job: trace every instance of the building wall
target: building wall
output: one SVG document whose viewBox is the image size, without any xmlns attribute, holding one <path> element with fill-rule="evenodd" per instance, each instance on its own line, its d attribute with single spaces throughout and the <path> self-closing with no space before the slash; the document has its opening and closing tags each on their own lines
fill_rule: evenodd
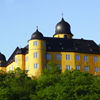
<svg viewBox="0 0 100 100">
<path fill-rule="evenodd" d="M 13 62 L 6 67 L 6 72 L 13 71 L 16 69 L 15 62 Z"/>
<path fill-rule="evenodd" d="M 43 68 L 45 65 L 45 41 L 44 40 L 40 40 L 36 39 L 34 40 L 30 40 L 29 43 L 29 68 L 28 75 L 31 76 L 36 76 L 37 77 L 41 75 Z M 38 57 L 36 58 L 34 58 L 34 53 L 38 53 Z M 36 42 L 39 44 L 36 46 L 32 43 Z M 38 64 L 38 68 L 36 68 L 34 64 Z"/>
<path fill-rule="evenodd" d="M 6 72 L 6 67 L 0 67 L 0 71 Z"/>
<path fill-rule="evenodd" d="M 17 54 L 16 56 L 15 54 L 15 66 L 21 68 L 19 69 L 25 70 L 25 55 L 21 54 Z"/>
<path fill-rule="evenodd" d="M 83 72 L 85 71 L 84 67 L 87 66 L 89 67 L 89 71 L 87 71 L 88 73 L 96 75 L 100 75 L 100 55 L 94 54 L 79 53 L 69 52 L 46 52 L 44 46 L 43 48 L 44 42 L 43 40 L 42 42 L 38 41 L 38 43 L 39 43 L 37 47 L 34 47 L 33 44 L 34 41 L 31 41 L 30 44 L 31 47 L 30 48 L 29 54 L 24 55 L 26 56 L 22 55 L 16 55 L 15 58 L 15 62 L 12 63 L 7 66 L 6 68 L 2 67 L 1 69 L 5 71 L 6 70 L 7 72 L 15 69 L 18 67 L 23 70 L 28 70 L 28 76 L 36 76 L 36 77 L 40 76 L 43 70 L 43 69 L 48 62 L 52 62 L 58 65 L 61 65 L 61 69 L 63 73 L 66 69 L 67 71 L 66 66 L 69 65 L 70 65 L 71 69 L 71 70 L 75 70 L 76 68 L 76 66 L 80 66 L 80 71 Z M 34 55 L 33 57 L 34 52 L 38 52 L 39 56 L 38 54 L 38 58 L 34 58 Z M 49 54 L 51 55 L 51 59 L 46 59 L 45 55 L 46 55 Z M 57 56 L 58 54 L 61 55 L 61 60 L 57 60 Z M 34 68 L 34 64 L 36 63 L 40 65 L 39 66 L 38 68 Z M 70 60 L 66 60 L 66 55 L 70 55 Z M 88 56 L 88 61 L 84 61 L 84 56 Z M 95 72 L 95 67 L 97 67 L 99 69 L 98 72 Z M 94 57 L 97 57 L 98 59 L 98 61 L 94 61 Z M 76 55 L 80 56 L 79 57 L 79 60 L 76 60 Z M 28 60 L 25 59 L 28 57 Z M 26 68 L 27 66 L 28 68 L 28 69 Z M 16 60 L 17 58 L 17 62 Z"/>
<path fill-rule="evenodd" d="M 6 70 L 7 72 L 12 71 L 13 71 L 17 68 L 20 68 L 21 70 L 25 70 L 25 55 L 21 54 L 17 54 L 19 55 L 15 55 L 15 61 L 10 64 L 6 66 Z"/>
<path fill-rule="evenodd" d="M 71 69 L 71 70 L 75 70 L 76 68 L 76 66 L 80 66 L 80 71 L 83 72 L 85 71 L 85 66 L 88 66 L 89 68 L 89 70 L 87 72 L 91 74 L 98 75 L 100 75 L 100 55 L 94 54 L 79 53 L 69 52 L 48 52 L 46 53 L 51 55 L 51 59 L 46 61 L 46 63 L 51 62 L 52 62 L 58 65 L 61 65 L 62 69 L 61 67 L 63 73 L 66 69 L 66 66 L 69 65 L 70 65 Z M 57 54 L 61 54 L 61 60 L 57 60 L 56 57 Z M 70 60 L 66 60 L 66 55 L 70 55 Z M 88 61 L 84 61 L 84 56 L 87 56 L 88 57 Z M 77 60 L 76 59 L 76 55 L 79 55 L 79 57 L 81 59 Z M 94 61 L 94 57 L 97 57 L 98 59 L 98 61 Z M 95 72 L 95 67 L 99 68 L 98 69 L 98 72 Z"/>
<path fill-rule="evenodd" d="M 76 66 L 80 66 L 80 70 L 81 72 L 85 71 L 85 66 L 86 66 L 90 69 L 87 72 L 91 74 L 98 75 L 100 75 L 100 55 L 98 54 L 93 54 L 83 53 L 67 52 L 46 52 L 45 41 L 43 40 L 33 39 L 35 40 L 30 40 L 29 43 L 29 49 L 28 54 L 25 55 L 21 54 L 15 55 L 15 62 L 13 62 L 6 67 L 6 72 L 7 71 L 10 71 L 16 69 L 18 67 L 23 70 L 28 70 L 28 76 L 33 76 L 37 77 L 41 75 L 42 72 L 44 67 L 46 66 L 48 62 L 52 62 L 58 65 L 61 65 L 61 69 L 63 73 L 66 69 L 67 71 L 67 66 L 70 66 L 71 70 L 77 69 L 76 68 Z M 46 54 L 47 55 L 50 54 L 51 56 L 51 58 L 49 59 L 46 58 Z M 88 61 L 84 61 L 84 56 L 87 56 L 88 57 Z M 38 53 L 38 57 L 36 58 L 34 58 L 34 53 Z M 61 55 L 61 59 L 57 60 L 57 55 Z M 97 67 L 99 69 L 98 72 L 95 72 L 95 67 Z M 35 43 L 37 40 L 38 44 L 39 45 L 33 45 L 34 41 Z M 70 57 L 70 59 L 66 59 L 66 55 L 69 55 Z M 38 68 L 34 67 L 34 64 L 38 64 Z M 80 56 L 79 57 L 79 60 L 76 59 L 76 55 Z M 94 61 L 94 57 L 97 57 L 97 61 Z M 1 67 L 3 68 L 0 67 L 0 69 L 1 69 L 5 70 L 5 68 Z"/>
<path fill-rule="evenodd" d="M 84 66 L 88 66 L 89 67 L 89 71 L 88 72 L 92 74 L 99 75 L 100 75 L 100 59 L 100 55 L 95 54 L 91 54 L 79 53 L 75 53 L 75 55 L 80 55 L 80 60 L 78 61 L 79 60 L 75 60 L 75 65 L 79 65 L 81 67 L 80 71 L 83 72 L 84 70 Z M 88 56 L 88 61 L 84 61 L 84 56 Z M 95 67 L 98 67 L 99 71 L 99 72 L 95 72 Z M 94 61 L 94 57 L 97 57 L 98 59 L 98 61 L 96 61 L 98 62 Z"/>
<path fill-rule="evenodd" d="M 74 58 L 75 54 L 76 53 L 70 52 L 48 52 L 46 53 L 51 55 L 51 60 L 47 60 L 47 62 L 45 63 L 52 62 L 58 65 L 61 65 L 62 72 L 64 72 L 66 69 L 66 65 L 70 65 L 71 69 L 75 69 L 75 58 L 74 60 L 75 56 Z M 60 54 L 61 56 L 61 60 L 57 60 L 56 58 L 58 57 L 55 55 Z M 70 55 L 70 60 L 66 60 L 66 55 Z"/>
</svg>

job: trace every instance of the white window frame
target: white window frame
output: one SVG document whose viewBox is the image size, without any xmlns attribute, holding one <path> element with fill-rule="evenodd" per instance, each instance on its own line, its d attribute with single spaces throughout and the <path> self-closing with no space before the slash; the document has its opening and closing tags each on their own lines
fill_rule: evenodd
<svg viewBox="0 0 100 100">
<path fill-rule="evenodd" d="M 68 53 L 66 56 L 66 60 L 70 60 L 70 55 Z"/>
<path fill-rule="evenodd" d="M 78 62 L 80 60 L 80 56 L 78 55 L 76 55 L 75 58 Z"/>
<path fill-rule="evenodd" d="M 97 67 L 96 66 L 94 70 L 96 71 L 94 72 L 99 72 L 99 68 Z"/>
<path fill-rule="evenodd" d="M 51 54 L 46 54 L 46 58 L 47 60 L 51 60 Z"/>
<path fill-rule="evenodd" d="M 8 72 L 9 70 L 7 67 L 6 71 Z"/>
<path fill-rule="evenodd" d="M 69 70 L 71 70 L 71 66 L 70 65 L 66 65 L 66 69 Z"/>
<path fill-rule="evenodd" d="M 29 69 L 29 67 L 27 65 L 25 69 L 27 72 Z"/>
<path fill-rule="evenodd" d="M 12 70 L 14 70 L 14 65 L 12 65 Z"/>
<path fill-rule="evenodd" d="M 61 54 L 56 54 L 56 60 L 61 60 Z"/>
<path fill-rule="evenodd" d="M 34 69 L 38 69 L 39 68 L 39 64 L 37 63 L 34 64 Z"/>
<path fill-rule="evenodd" d="M 89 71 L 89 66 L 84 66 L 84 71 L 88 71 L 87 72 Z"/>
<path fill-rule="evenodd" d="M 33 41 L 33 46 L 38 46 L 38 41 Z"/>
<path fill-rule="evenodd" d="M 94 62 L 98 62 L 98 56 L 94 56 Z"/>
<path fill-rule="evenodd" d="M 78 65 L 76 65 L 76 70 L 80 70 L 80 66 Z"/>
<path fill-rule="evenodd" d="M 28 62 L 28 56 L 26 56 L 26 62 Z"/>
<path fill-rule="evenodd" d="M 38 52 L 34 52 L 33 55 L 34 58 L 38 58 L 38 54 L 39 56 Z"/>
<path fill-rule="evenodd" d="M 10 66 L 9 68 L 9 72 L 11 70 Z"/>
<path fill-rule="evenodd" d="M 88 61 L 88 56 L 84 56 L 84 61 Z"/>
</svg>

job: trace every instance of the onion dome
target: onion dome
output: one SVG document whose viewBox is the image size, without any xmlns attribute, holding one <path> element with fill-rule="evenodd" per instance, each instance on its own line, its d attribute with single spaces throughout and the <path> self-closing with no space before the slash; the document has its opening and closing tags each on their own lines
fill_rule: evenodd
<svg viewBox="0 0 100 100">
<path fill-rule="evenodd" d="M 38 31 L 38 30 L 37 28 L 36 32 L 33 33 L 31 37 L 31 41 L 33 39 L 43 39 L 43 34 L 42 33 Z"/>
<path fill-rule="evenodd" d="M 71 32 L 70 28 L 71 28 L 69 23 L 67 23 L 64 19 L 63 17 L 62 19 L 56 26 L 55 34 L 69 34 L 73 36 L 73 34 Z"/>
<path fill-rule="evenodd" d="M 0 61 L 6 61 L 6 60 L 5 56 L 1 53 L 0 54 Z"/>
</svg>

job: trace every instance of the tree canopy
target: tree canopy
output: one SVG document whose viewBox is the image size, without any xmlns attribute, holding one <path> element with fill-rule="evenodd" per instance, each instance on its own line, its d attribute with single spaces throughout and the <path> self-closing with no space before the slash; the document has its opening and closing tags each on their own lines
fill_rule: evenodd
<svg viewBox="0 0 100 100">
<path fill-rule="evenodd" d="M 100 76 L 96 76 L 89 74 L 85 72 L 80 72 L 76 70 L 72 71 L 69 71 L 67 70 L 63 73 L 59 70 L 55 64 L 51 63 L 50 62 L 47 66 L 47 68 L 45 68 L 42 74 L 39 78 L 32 78 L 28 77 L 26 72 L 19 69 L 16 69 L 15 71 L 7 73 L 0 73 L 0 100 L 99 100 L 100 98 Z"/>
</svg>

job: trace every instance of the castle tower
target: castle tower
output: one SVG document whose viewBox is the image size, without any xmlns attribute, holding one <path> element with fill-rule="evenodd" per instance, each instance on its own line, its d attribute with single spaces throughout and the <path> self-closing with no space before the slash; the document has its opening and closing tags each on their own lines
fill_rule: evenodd
<svg viewBox="0 0 100 100">
<path fill-rule="evenodd" d="M 13 64 L 17 67 L 14 68 L 20 68 L 21 70 L 25 70 L 25 55 L 23 51 L 25 51 L 21 48 L 18 48 L 18 49 L 15 56 L 15 64 Z M 14 65 L 12 65 L 12 66 L 13 66 Z"/>
<path fill-rule="evenodd" d="M 6 60 L 5 56 L 1 53 L 0 54 L 0 70 L 1 70 L 5 72 L 6 70 Z"/>
<path fill-rule="evenodd" d="M 72 39 L 73 34 L 71 33 L 71 29 L 69 28 L 71 28 L 69 23 L 67 23 L 64 19 L 63 17 L 62 19 L 56 26 L 55 35 L 54 33 L 53 37 L 58 38 L 65 38 Z"/>
<path fill-rule="evenodd" d="M 46 53 L 45 46 L 45 41 L 42 33 L 39 32 L 37 28 L 36 32 L 33 33 L 30 40 L 29 41 L 29 68 L 28 75 L 31 76 L 36 76 L 36 77 L 40 76 L 45 65 L 45 51 Z"/>
</svg>

